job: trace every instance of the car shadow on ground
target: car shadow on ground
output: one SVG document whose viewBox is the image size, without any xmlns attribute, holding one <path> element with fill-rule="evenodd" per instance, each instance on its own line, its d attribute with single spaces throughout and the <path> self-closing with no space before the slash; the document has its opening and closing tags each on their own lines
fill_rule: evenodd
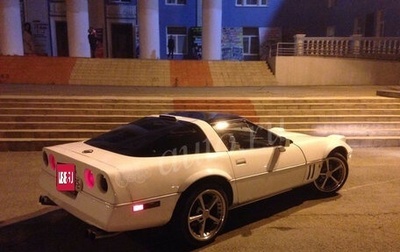
<svg viewBox="0 0 400 252">
<path fill-rule="evenodd" d="M 2 227 L 0 225 L 0 251 L 73 251 L 75 252 L 84 251 L 189 251 L 193 249 L 185 246 L 177 238 L 173 236 L 173 232 L 169 226 L 121 233 L 117 236 L 101 239 L 92 240 L 87 237 L 87 231 L 88 225 L 61 209 L 55 208 L 55 210 L 44 214 Z M 230 211 L 227 223 L 221 236 L 217 238 L 216 243 L 220 242 L 238 235 L 251 235 L 251 229 L 267 224 L 273 220 L 270 219 L 282 218 L 302 209 L 304 209 L 323 202 L 337 199 L 341 195 L 335 195 L 328 198 L 323 198 L 311 193 L 304 187 L 275 196 L 271 198 L 253 203 Z M 251 224 L 251 228 L 243 228 Z"/>
</svg>

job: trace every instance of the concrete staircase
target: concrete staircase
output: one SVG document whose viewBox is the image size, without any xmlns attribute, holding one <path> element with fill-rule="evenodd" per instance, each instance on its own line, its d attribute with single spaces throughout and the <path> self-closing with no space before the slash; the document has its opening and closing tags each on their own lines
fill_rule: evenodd
<svg viewBox="0 0 400 252">
<path fill-rule="evenodd" d="M 239 114 L 267 127 L 283 127 L 289 130 L 315 135 L 343 134 L 347 137 L 350 145 L 354 147 L 358 146 L 369 147 L 400 146 L 400 99 L 377 97 L 345 98 L 330 97 L 288 98 L 179 98 L 141 97 L 137 98 L 121 97 L 94 97 L 28 96 L 0 96 L 0 151 L 27 151 L 40 150 L 45 146 L 83 140 L 100 134 L 120 125 L 134 120 L 148 114 L 156 114 L 178 110 L 199 110 L 229 112 Z"/>
<path fill-rule="evenodd" d="M 275 78 L 265 61 L 214 61 L 192 60 L 151 60 L 129 59 L 76 58 L 70 57 L 32 57 L 0 56 L 0 83 L 19 84 L 27 84 L 76 85 L 147 87 L 217 87 L 248 86 L 250 82 L 252 86 L 264 86 L 278 84 Z"/>
</svg>

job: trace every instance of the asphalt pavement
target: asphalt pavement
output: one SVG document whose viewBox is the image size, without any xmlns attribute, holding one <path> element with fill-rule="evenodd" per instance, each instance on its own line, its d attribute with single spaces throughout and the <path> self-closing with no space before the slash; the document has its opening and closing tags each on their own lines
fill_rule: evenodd
<svg viewBox="0 0 400 252">
<path fill-rule="evenodd" d="M 400 251 L 400 164 L 400 148 L 355 148 L 350 165 L 349 179 L 337 196 L 329 198 L 316 198 L 299 189 L 231 211 L 224 232 L 209 246 L 199 249 L 201 251 Z M 42 152 L 0 152 L 0 203 L 0 251 L 180 251 L 185 250 L 170 235 L 170 231 L 163 228 L 136 231 L 123 233 L 115 237 L 92 241 L 84 236 L 87 225 L 57 207 L 40 206 L 38 200 L 41 190 L 38 185 L 38 178 L 42 164 Z"/>
</svg>

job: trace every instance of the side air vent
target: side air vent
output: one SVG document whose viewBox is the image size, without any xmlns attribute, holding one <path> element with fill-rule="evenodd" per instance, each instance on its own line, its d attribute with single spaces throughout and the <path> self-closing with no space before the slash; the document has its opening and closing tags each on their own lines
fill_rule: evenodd
<svg viewBox="0 0 400 252">
<path fill-rule="evenodd" d="M 313 163 L 308 165 L 306 177 L 305 179 L 308 180 L 313 180 L 319 173 L 322 167 L 324 161 L 318 161 L 320 162 Z"/>
</svg>

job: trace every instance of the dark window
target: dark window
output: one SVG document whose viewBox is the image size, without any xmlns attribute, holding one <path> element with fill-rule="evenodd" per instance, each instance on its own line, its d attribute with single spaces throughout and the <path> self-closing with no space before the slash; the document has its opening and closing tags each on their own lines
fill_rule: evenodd
<svg viewBox="0 0 400 252">
<path fill-rule="evenodd" d="M 243 51 L 245 55 L 258 55 L 259 53 L 259 31 L 257 27 L 244 27 L 243 30 Z"/>
<path fill-rule="evenodd" d="M 186 4 L 186 0 L 166 0 L 166 4 L 169 5 L 184 5 Z"/>
<path fill-rule="evenodd" d="M 107 2 L 112 3 L 129 3 L 132 1 L 130 0 L 110 0 Z"/>
<path fill-rule="evenodd" d="M 174 117 L 167 118 L 159 117 L 146 117 L 135 122 L 128 124 L 89 140 L 85 142 L 92 146 L 120 154 L 124 155 L 142 157 L 151 157 L 171 155 L 179 155 L 203 153 L 214 152 L 214 151 L 203 131 L 194 124 L 182 121 L 176 121 Z"/>
<path fill-rule="evenodd" d="M 236 0 L 236 6 L 242 6 L 259 7 L 264 7 L 268 6 L 268 0 Z"/>
</svg>

